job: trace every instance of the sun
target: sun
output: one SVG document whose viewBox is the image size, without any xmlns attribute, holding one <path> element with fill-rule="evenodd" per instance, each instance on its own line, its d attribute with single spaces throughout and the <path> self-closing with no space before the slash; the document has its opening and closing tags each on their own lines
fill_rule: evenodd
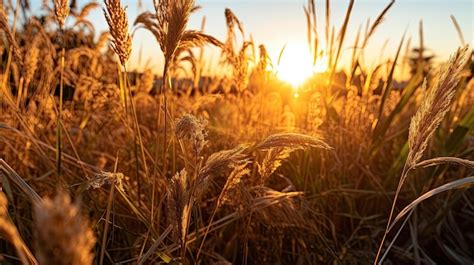
<svg viewBox="0 0 474 265">
<path fill-rule="evenodd" d="M 309 51 L 307 46 L 303 44 L 288 44 L 285 48 L 281 56 L 280 62 L 277 68 L 277 77 L 281 80 L 287 82 L 296 88 L 302 85 L 305 81 L 316 73 L 319 73 L 327 71 L 327 59 L 324 57 L 319 59 L 316 63 L 316 65 L 313 65 L 313 58 Z"/>
</svg>

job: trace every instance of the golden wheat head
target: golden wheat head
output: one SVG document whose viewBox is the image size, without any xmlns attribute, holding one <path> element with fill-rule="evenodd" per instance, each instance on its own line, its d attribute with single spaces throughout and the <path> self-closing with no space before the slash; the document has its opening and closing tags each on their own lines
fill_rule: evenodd
<svg viewBox="0 0 474 265">
<path fill-rule="evenodd" d="M 131 48 L 132 40 L 128 32 L 128 20 L 126 12 L 126 8 L 122 7 L 120 0 L 104 0 L 106 7 L 104 10 L 104 14 L 109 27 L 110 34 L 112 35 L 112 47 L 114 51 L 118 56 L 123 66 L 129 59 L 131 52 Z"/>
<path fill-rule="evenodd" d="M 70 9 L 69 8 L 69 0 L 54 0 L 54 9 L 55 15 L 57 22 L 61 29 L 63 29 L 65 24 L 66 19 L 69 14 Z"/>
</svg>

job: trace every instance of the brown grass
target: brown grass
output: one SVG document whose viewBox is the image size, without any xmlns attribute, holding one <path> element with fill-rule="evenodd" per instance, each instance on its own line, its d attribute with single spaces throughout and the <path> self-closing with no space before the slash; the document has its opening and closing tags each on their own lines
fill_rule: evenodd
<svg viewBox="0 0 474 265">
<path fill-rule="evenodd" d="M 110 32 L 97 32 L 88 15 L 100 5 L 96 1 L 81 5 L 73 1 L 44 1 L 42 16 L 28 7 L 29 1 L 6 1 L 0 12 L 0 25 L 3 40 L 0 44 L 0 172 L 2 191 L 0 195 L 0 231 L 5 243 L 0 245 L 1 262 L 35 264 L 67 264 L 363 264 L 388 262 L 395 264 L 472 264 L 472 215 L 473 123 L 474 81 L 467 65 L 472 59 L 469 47 L 461 48 L 437 72 L 438 64 L 422 59 L 433 43 L 426 43 L 423 30 L 431 25 L 420 23 L 420 36 L 405 44 L 404 38 L 390 38 L 400 44 L 392 60 L 366 65 L 365 56 L 376 51 L 366 49 L 396 3 L 388 1 L 375 19 L 359 26 L 354 40 L 348 40 L 357 3 L 350 1 L 339 26 L 333 17 L 334 2 L 326 0 L 326 12 L 317 1 L 309 0 L 306 9 L 308 44 L 315 62 L 323 56 L 329 58 L 329 71 L 313 75 L 297 90 L 279 79 L 264 43 L 255 43 L 251 34 L 244 31 L 244 22 L 230 9 L 222 10 L 227 22 L 220 27 L 227 32 L 226 39 L 219 40 L 204 33 L 204 20 L 200 30 L 188 29 L 189 17 L 200 9 L 190 0 L 154 0 L 154 9 L 139 15 L 134 28 L 129 29 L 127 8 L 119 1 L 105 0 L 104 11 Z M 157 62 L 138 62 L 145 72 L 127 71 L 133 33 L 140 26 L 154 35 L 165 58 L 164 71 L 160 76 L 153 72 Z M 205 44 L 215 45 L 220 52 L 219 65 L 208 64 Z M 353 56 L 343 71 L 339 70 L 346 55 Z M 462 42 L 461 24 L 452 18 Z M 398 77 L 400 70 L 412 74 Z"/>
</svg>

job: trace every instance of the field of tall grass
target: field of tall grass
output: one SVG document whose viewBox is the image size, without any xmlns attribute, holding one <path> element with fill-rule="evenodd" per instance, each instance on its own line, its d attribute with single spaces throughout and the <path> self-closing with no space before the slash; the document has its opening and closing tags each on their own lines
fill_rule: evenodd
<svg viewBox="0 0 474 265">
<path fill-rule="evenodd" d="M 140 14 L 135 21 L 129 21 L 125 4 L 118 0 L 93 1 L 81 7 L 68 0 L 43 1 L 43 13 L 32 12 L 27 0 L 3 1 L 0 11 L 1 44 L 0 83 L 0 264 L 468 264 L 474 264 L 474 68 L 472 52 L 454 15 L 452 28 L 459 36 L 459 48 L 442 64 L 434 64 L 427 55 L 422 22 L 419 26 L 419 43 L 412 43 L 407 36 L 399 36 L 399 45 L 392 58 L 369 67 L 364 61 L 367 45 L 395 3 L 391 2 L 351 40 L 346 36 L 355 0 L 348 2 L 342 25 L 332 23 L 330 0 L 322 10 L 311 0 L 305 6 L 308 45 L 314 65 L 325 58 L 326 70 L 311 77 L 296 91 L 276 76 L 278 62 L 271 61 L 265 46 L 254 43 L 236 14 L 231 9 L 221 10 L 227 21 L 227 39 L 218 39 L 201 31 L 188 29 L 188 19 L 199 9 L 194 0 L 153 0 L 155 9 Z M 151 69 L 140 72 L 127 70 L 135 30 L 152 32 L 164 57 L 163 72 L 156 76 Z M 204 76 L 207 45 L 220 50 L 219 69 L 222 75 Z M 110 31 L 98 33 L 87 15 L 95 8 L 102 8 Z M 352 55 L 349 63 L 341 59 L 343 51 Z M 396 75 L 407 70 L 411 73 L 400 77 Z M 324 23 L 323 32 L 317 24 Z"/>
</svg>

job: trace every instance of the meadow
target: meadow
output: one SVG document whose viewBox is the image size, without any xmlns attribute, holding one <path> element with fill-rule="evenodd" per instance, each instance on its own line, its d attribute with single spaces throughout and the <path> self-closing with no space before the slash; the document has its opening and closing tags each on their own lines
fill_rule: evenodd
<svg viewBox="0 0 474 265">
<path fill-rule="evenodd" d="M 32 12 L 29 1 L 9 0 L 0 5 L 0 181 L 0 264 L 349 264 L 474 264 L 474 70 L 473 53 L 455 17 L 451 17 L 458 47 L 444 63 L 434 63 L 427 52 L 423 29 L 430 26 L 419 22 L 418 44 L 407 36 L 393 36 L 398 45 L 391 58 L 369 66 L 365 61 L 365 54 L 379 52 L 365 49 L 395 3 L 388 1 L 377 17 L 361 27 L 353 40 L 348 38 L 347 30 L 355 1 L 348 1 L 345 15 L 340 26 L 333 23 L 330 0 L 322 9 L 312 0 L 304 6 L 308 43 L 312 64 L 321 68 L 296 87 L 279 78 L 278 69 L 283 60 L 270 60 L 265 44 L 255 44 L 239 18 L 230 8 L 221 11 L 226 20 L 227 39 L 219 39 L 199 30 L 188 29 L 189 18 L 201 9 L 193 0 L 153 0 L 154 9 L 143 12 L 133 21 L 129 20 L 124 2 L 119 0 L 91 1 L 82 7 L 69 0 L 43 1 L 41 13 Z M 133 31 L 149 31 L 157 41 L 156 49 L 164 55 L 163 71 L 157 75 L 152 69 L 129 71 Z M 102 8 L 109 28 L 108 32 L 97 32 L 88 17 L 91 10 Z M 219 50 L 218 74 L 210 76 L 204 74 L 209 66 L 205 46 Z M 343 53 L 350 54 L 350 61 L 340 59 Z"/>
</svg>

